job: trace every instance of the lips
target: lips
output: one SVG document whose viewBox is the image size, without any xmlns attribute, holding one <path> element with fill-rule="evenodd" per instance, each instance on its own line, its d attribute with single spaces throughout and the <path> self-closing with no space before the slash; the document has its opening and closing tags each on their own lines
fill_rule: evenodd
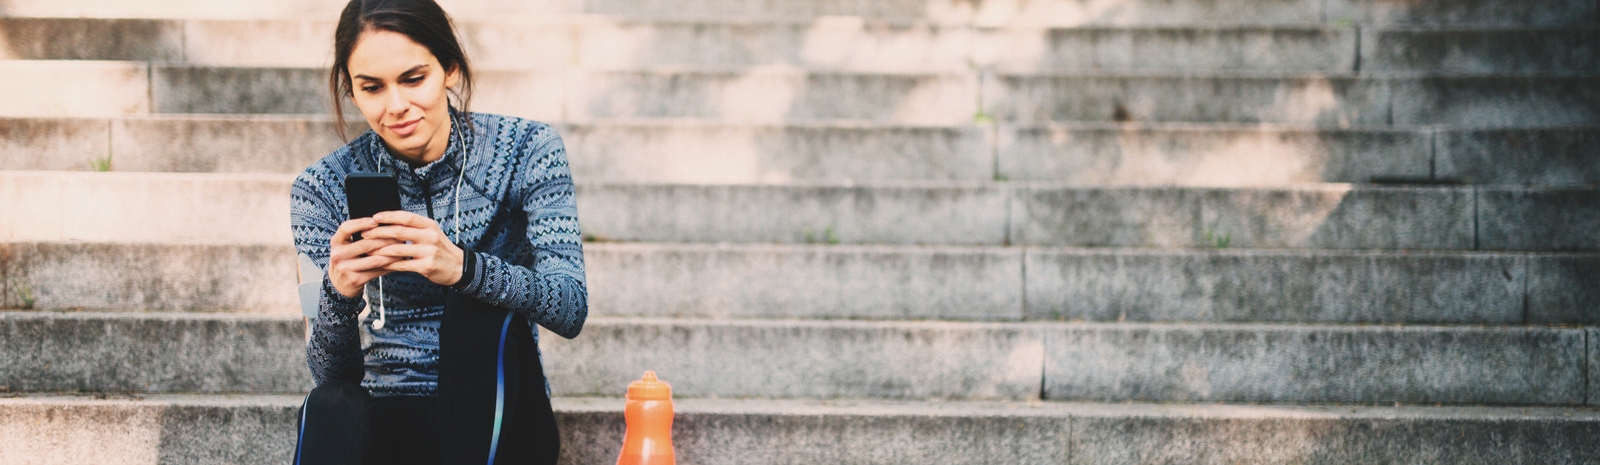
<svg viewBox="0 0 1600 465">
<path fill-rule="evenodd" d="M 409 136 L 411 133 L 415 131 L 421 121 L 420 117 L 419 119 L 413 120 L 409 122 L 387 126 L 391 132 L 401 137 Z"/>
</svg>

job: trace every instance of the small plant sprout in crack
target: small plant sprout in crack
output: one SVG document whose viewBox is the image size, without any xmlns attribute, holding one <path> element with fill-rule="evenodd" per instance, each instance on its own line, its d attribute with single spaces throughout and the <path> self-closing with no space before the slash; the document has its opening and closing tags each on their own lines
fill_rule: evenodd
<svg viewBox="0 0 1600 465">
<path fill-rule="evenodd" d="M 26 310 L 30 310 L 34 308 L 36 301 L 36 297 L 31 286 L 26 283 L 13 280 L 12 285 L 13 289 L 16 296 L 20 302 L 20 308 Z"/>
<path fill-rule="evenodd" d="M 973 116 L 973 123 L 981 125 L 993 124 L 995 120 L 992 116 L 985 111 L 984 90 L 989 71 L 975 62 L 969 59 L 968 64 L 969 69 L 976 71 L 978 81 L 977 84 L 978 91 L 975 96 L 975 101 L 977 109 Z"/>
<path fill-rule="evenodd" d="M 804 239 L 806 244 L 816 244 L 820 243 L 830 245 L 835 245 L 840 242 L 831 225 L 825 228 L 820 238 L 810 229 L 804 230 Z"/>
<path fill-rule="evenodd" d="M 1209 246 L 1219 249 L 1227 249 L 1231 243 L 1231 233 L 1224 231 L 1219 233 L 1215 228 L 1215 224 L 1207 228 L 1204 234 L 1205 240 Z"/>
<path fill-rule="evenodd" d="M 106 157 L 93 159 L 90 162 L 90 168 L 96 172 L 110 172 L 112 169 L 112 157 L 108 154 Z"/>
</svg>

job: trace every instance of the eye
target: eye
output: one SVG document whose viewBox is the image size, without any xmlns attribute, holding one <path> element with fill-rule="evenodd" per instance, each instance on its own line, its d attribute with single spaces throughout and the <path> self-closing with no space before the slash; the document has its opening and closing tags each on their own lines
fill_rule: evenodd
<svg viewBox="0 0 1600 465">
<path fill-rule="evenodd" d="M 403 79 L 401 82 L 407 84 L 416 84 L 421 82 L 426 79 L 426 75 L 412 75 L 414 76 L 409 76 Z"/>
<path fill-rule="evenodd" d="M 375 85 L 364 85 L 359 88 L 364 92 L 369 93 L 373 93 L 379 91 L 381 88 L 381 86 Z"/>
</svg>

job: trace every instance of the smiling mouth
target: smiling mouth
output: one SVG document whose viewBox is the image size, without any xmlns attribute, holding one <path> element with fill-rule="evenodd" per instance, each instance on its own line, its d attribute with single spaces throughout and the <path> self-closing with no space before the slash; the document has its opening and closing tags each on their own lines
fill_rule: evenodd
<svg viewBox="0 0 1600 465">
<path fill-rule="evenodd" d="M 421 121 L 420 117 L 419 119 L 404 123 L 393 125 L 389 125 L 388 129 L 392 132 L 403 137 L 408 135 L 415 130 L 415 129 Z"/>
</svg>

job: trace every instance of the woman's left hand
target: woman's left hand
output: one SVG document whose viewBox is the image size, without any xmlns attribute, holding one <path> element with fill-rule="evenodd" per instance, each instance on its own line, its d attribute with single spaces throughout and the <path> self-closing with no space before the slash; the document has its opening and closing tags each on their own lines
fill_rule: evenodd
<svg viewBox="0 0 1600 465">
<path fill-rule="evenodd" d="M 394 257 L 401 259 L 383 268 L 387 270 L 398 272 L 414 272 L 422 275 L 434 283 L 447 286 L 456 284 L 461 279 L 464 256 L 464 252 L 449 240 L 442 231 L 438 223 L 426 217 L 405 211 L 387 211 L 378 213 L 373 218 L 381 225 L 362 234 L 364 238 L 392 239 L 400 242 L 372 251 L 370 255 Z"/>
</svg>

